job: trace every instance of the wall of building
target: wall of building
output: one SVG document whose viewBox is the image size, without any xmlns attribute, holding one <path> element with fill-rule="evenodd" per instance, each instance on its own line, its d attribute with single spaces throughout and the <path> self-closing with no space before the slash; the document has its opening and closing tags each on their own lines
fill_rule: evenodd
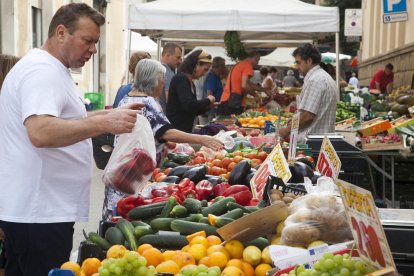
<svg viewBox="0 0 414 276">
<path fill-rule="evenodd" d="M 412 76 L 414 72 L 414 65 L 412 61 L 414 60 L 414 32 L 411 31 L 414 27 L 414 19 L 412 16 L 414 8 L 414 0 L 407 0 L 408 21 L 391 23 L 383 23 L 383 1 L 371 0 L 362 0 L 363 24 L 363 32 L 361 46 L 361 59 L 359 63 L 359 76 L 361 85 L 368 85 L 371 78 L 375 71 L 383 67 L 388 63 L 392 63 L 394 66 L 395 77 L 394 82 L 394 87 L 411 84 Z"/>
</svg>

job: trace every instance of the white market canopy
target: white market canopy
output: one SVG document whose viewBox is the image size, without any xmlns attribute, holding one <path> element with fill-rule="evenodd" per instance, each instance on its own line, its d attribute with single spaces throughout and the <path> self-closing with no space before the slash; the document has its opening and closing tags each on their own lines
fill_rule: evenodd
<svg viewBox="0 0 414 276">
<path fill-rule="evenodd" d="M 289 47 L 285 48 L 286 47 L 281 47 L 276 49 L 267 55 L 260 58 L 259 65 L 266 66 L 290 67 L 294 65 L 295 60 L 293 56 L 292 55 L 293 52 L 296 48 Z"/>
<path fill-rule="evenodd" d="M 159 39 L 165 41 L 172 40 L 179 41 L 186 45 L 199 45 L 207 39 L 213 45 L 223 45 L 223 38 L 226 31 L 240 31 L 241 40 L 248 44 L 264 47 L 272 45 L 274 47 L 284 45 L 299 44 L 306 40 L 311 41 L 319 37 L 321 33 L 332 33 L 339 32 L 339 12 L 337 7 L 323 7 L 302 2 L 298 0 L 259 0 L 255 1 L 239 0 L 206 0 L 202 1 L 192 0 L 160 0 L 146 3 L 130 5 L 129 10 L 128 29 L 150 37 L 155 40 Z"/>
</svg>

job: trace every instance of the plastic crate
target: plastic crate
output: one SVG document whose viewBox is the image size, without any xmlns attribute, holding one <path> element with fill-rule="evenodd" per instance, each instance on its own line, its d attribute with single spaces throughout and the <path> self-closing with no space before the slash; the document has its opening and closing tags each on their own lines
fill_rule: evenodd
<svg viewBox="0 0 414 276">
<path fill-rule="evenodd" d="M 101 220 L 99 223 L 99 227 L 98 232 L 99 235 L 104 238 L 106 232 L 108 228 L 117 226 L 116 225 L 116 222 L 109 221 L 105 221 Z"/>
<path fill-rule="evenodd" d="M 401 196 L 400 199 L 400 209 L 414 209 L 414 198 L 408 198 Z"/>
<path fill-rule="evenodd" d="M 96 258 L 100 260 L 101 261 L 105 259 L 106 257 L 106 252 L 101 249 L 101 248 L 94 244 L 88 243 L 84 241 L 80 243 L 80 244 L 78 252 L 78 257 L 77 262 L 78 264 L 82 264 L 85 259 L 90 258 Z"/>
<path fill-rule="evenodd" d="M 101 92 L 88 92 L 84 93 L 84 95 L 85 101 L 87 98 L 90 102 L 90 104 L 88 105 L 86 105 L 88 110 L 93 110 L 104 109 L 105 106 L 104 101 L 104 94 Z"/>
<path fill-rule="evenodd" d="M 340 172 L 339 175 L 339 179 L 355 185 L 360 186 L 364 184 L 364 173 L 356 172 Z"/>
</svg>

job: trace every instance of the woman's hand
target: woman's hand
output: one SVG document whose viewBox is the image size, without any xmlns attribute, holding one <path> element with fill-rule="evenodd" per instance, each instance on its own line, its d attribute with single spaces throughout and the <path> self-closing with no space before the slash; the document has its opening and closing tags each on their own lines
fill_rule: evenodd
<svg viewBox="0 0 414 276">
<path fill-rule="evenodd" d="M 220 150 L 224 148 L 224 144 L 218 139 L 215 138 L 211 136 L 205 135 L 200 135 L 201 139 L 200 144 L 213 150 L 216 151 Z"/>
<path fill-rule="evenodd" d="M 212 104 L 216 102 L 214 101 L 216 101 L 214 96 L 210 95 L 208 95 L 207 97 L 209 100 L 211 105 Z"/>
</svg>

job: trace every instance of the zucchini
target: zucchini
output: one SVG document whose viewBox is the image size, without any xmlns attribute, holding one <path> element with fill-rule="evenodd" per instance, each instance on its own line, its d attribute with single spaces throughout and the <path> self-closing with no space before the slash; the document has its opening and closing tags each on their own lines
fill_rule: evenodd
<svg viewBox="0 0 414 276">
<path fill-rule="evenodd" d="M 160 214 L 167 202 L 156 202 L 158 203 L 154 203 L 140 206 L 134 208 L 128 212 L 127 217 L 133 220 L 145 219 L 153 217 Z"/>
<path fill-rule="evenodd" d="M 116 226 L 123 234 L 127 243 L 129 244 L 129 247 L 130 249 L 135 251 L 137 248 L 136 239 L 135 241 L 134 232 L 134 228 L 132 224 L 127 220 L 123 218 L 120 218 L 117 223 Z"/>
<path fill-rule="evenodd" d="M 150 226 L 149 224 L 142 221 L 131 221 L 132 224 L 134 228 L 138 226 L 145 226 L 150 227 Z"/>
<path fill-rule="evenodd" d="M 201 231 L 205 231 L 207 235 L 217 235 L 217 231 L 216 233 L 217 228 L 213 226 L 202 223 L 196 222 L 192 222 L 183 220 L 175 219 L 171 224 L 171 229 L 184 235 L 188 235 L 197 232 Z"/>
<path fill-rule="evenodd" d="M 213 199 L 213 203 L 215 203 L 225 198 L 224 196 L 218 196 Z"/>
<path fill-rule="evenodd" d="M 251 241 L 244 245 L 246 246 L 253 245 L 257 247 L 261 250 L 262 250 L 266 247 L 269 246 L 269 240 L 265 238 L 261 237 L 258 238 Z"/>
<path fill-rule="evenodd" d="M 154 234 L 155 232 L 151 227 L 143 226 L 138 226 L 134 228 L 134 235 L 136 239 L 138 239 L 145 235 L 150 234 Z"/>
<path fill-rule="evenodd" d="M 187 217 L 182 219 L 188 221 L 199 222 L 200 219 L 205 217 L 200 213 L 196 214 L 191 214 Z"/>
<path fill-rule="evenodd" d="M 229 218 L 235 220 L 241 218 L 244 214 L 243 210 L 238 208 L 239 209 L 236 209 L 229 211 L 226 213 L 220 216 L 222 218 Z"/>
<path fill-rule="evenodd" d="M 88 240 L 93 243 L 100 247 L 102 249 L 106 251 L 107 250 L 111 247 L 111 245 L 107 240 L 103 238 L 98 234 L 94 232 L 90 232 L 87 237 L 88 237 Z M 86 233 L 83 234 L 86 235 Z"/>
<path fill-rule="evenodd" d="M 226 213 L 227 209 L 226 206 L 228 202 L 235 202 L 235 199 L 232 197 L 228 197 L 214 203 L 208 207 L 207 207 L 202 210 L 202 214 L 205 216 L 207 216 L 209 214 L 217 215 L 218 216 L 223 214 Z"/>
<path fill-rule="evenodd" d="M 201 202 L 201 206 L 204 207 L 208 207 L 208 201 L 206 200 L 202 200 Z"/>
<path fill-rule="evenodd" d="M 187 208 L 188 213 L 194 213 L 192 214 L 200 213 L 201 211 L 202 205 L 200 201 L 196 199 L 192 198 L 187 198 L 183 201 L 182 205 Z"/>
<path fill-rule="evenodd" d="M 173 249 L 177 250 L 180 249 L 185 246 L 189 244 L 185 236 L 177 235 L 162 235 L 150 234 L 148 235 L 142 236 L 138 241 L 138 245 L 145 244 L 150 244 L 155 247 L 157 248 L 166 249 Z"/>
<path fill-rule="evenodd" d="M 239 204 L 235 202 L 228 202 L 226 206 L 227 210 L 231 211 L 232 210 L 236 209 L 240 209 L 245 213 L 252 213 L 252 211 Z"/>
<path fill-rule="evenodd" d="M 204 216 L 197 221 L 200 223 L 207 224 L 211 224 L 209 222 L 208 217 L 204 217 Z"/>
<path fill-rule="evenodd" d="M 151 221 L 150 225 L 153 230 L 156 230 L 171 231 L 171 226 L 170 228 L 171 222 L 175 219 L 173 218 L 156 218 Z"/>
<path fill-rule="evenodd" d="M 171 211 L 172 211 L 174 206 L 178 204 L 175 197 L 170 197 L 167 202 L 163 209 L 162 210 L 160 216 L 162 218 L 168 218 L 170 215 Z"/>
<path fill-rule="evenodd" d="M 246 206 L 245 208 L 251 212 L 254 212 L 260 210 L 261 208 L 257 206 Z"/>
<path fill-rule="evenodd" d="M 216 224 L 214 224 L 218 227 L 222 227 L 234 221 L 234 219 L 221 216 L 216 218 Z"/>
<path fill-rule="evenodd" d="M 105 234 L 105 238 L 110 244 L 115 245 L 123 245 L 125 241 L 125 239 L 122 232 L 117 228 L 115 227 L 110 227 L 106 230 Z"/>
<path fill-rule="evenodd" d="M 187 208 L 181 205 L 176 205 L 176 207 L 175 205 L 170 213 L 170 215 L 176 217 L 181 218 L 186 217 L 187 213 Z"/>
</svg>

